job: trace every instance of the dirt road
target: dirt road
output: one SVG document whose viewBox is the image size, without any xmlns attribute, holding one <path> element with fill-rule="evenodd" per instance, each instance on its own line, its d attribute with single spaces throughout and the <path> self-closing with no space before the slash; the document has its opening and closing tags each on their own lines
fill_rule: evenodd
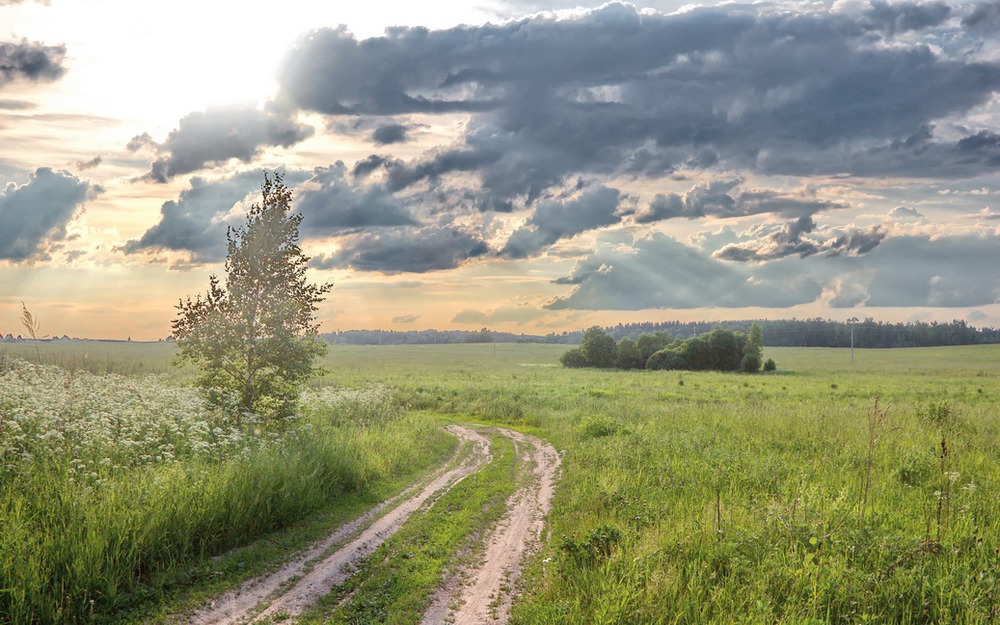
<svg viewBox="0 0 1000 625">
<path fill-rule="evenodd" d="M 339 528 L 331 535 L 273 574 L 247 582 L 239 589 L 216 598 L 209 607 L 186 620 L 192 625 L 241 625 L 253 622 L 271 622 L 271 616 L 289 623 L 347 578 L 354 563 L 370 554 L 401 527 L 414 512 L 430 504 L 466 477 L 476 472 L 491 461 L 489 440 L 470 428 L 452 425 L 446 428 L 461 441 L 460 449 L 473 447 L 460 463 L 449 462 L 423 487 L 414 487 Z M 507 502 L 506 514 L 488 539 L 483 560 L 474 570 L 464 571 L 460 578 L 471 580 L 469 584 L 458 584 L 458 575 L 447 582 L 437 594 L 422 622 L 427 625 L 442 623 L 505 623 L 513 597 L 502 589 L 511 588 L 519 575 L 521 561 L 539 539 L 554 488 L 560 458 L 554 449 L 542 440 L 507 430 L 497 431 L 513 441 L 522 474 L 522 484 Z"/>
</svg>

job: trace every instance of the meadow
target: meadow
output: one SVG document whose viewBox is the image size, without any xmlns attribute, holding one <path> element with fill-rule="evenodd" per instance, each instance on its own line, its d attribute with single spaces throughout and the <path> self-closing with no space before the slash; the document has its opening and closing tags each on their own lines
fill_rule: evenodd
<svg viewBox="0 0 1000 625">
<path fill-rule="evenodd" d="M 564 454 L 562 473 L 542 550 L 531 560 L 512 619 L 516 623 L 990 623 L 1000 610 L 1000 518 L 995 501 L 1000 483 L 1000 346 L 866 350 L 837 349 L 764 348 L 779 370 L 769 375 L 565 369 L 556 364 L 566 345 L 333 346 L 325 361 L 328 372 L 310 383 L 300 423 L 278 434 L 259 424 L 212 425 L 212 414 L 185 385 L 187 374 L 166 366 L 173 346 L 119 344 L 95 357 L 79 344 L 70 358 L 53 344 L 41 346 L 41 362 L 59 362 L 61 369 L 6 362 L 0 394 L 5 455 L 0 510 L 5 530 L 0 541 L 0 622 L 88 622 L 158 597 L 137 598 L 135 576 L 174 579 L 200 558 L 273 534 L 352 496 L 371 501 L 440 461 L 451 449 L 439 426 L 445 420 L 503 425 L 546 437 Z M 115 554 L 127 576 L 95 575 L 92 567 L 116 541 L 154 534 L 152 527 L 168 536 Z M 28 405 L 39 418 L 36 433 L 10 447 L 12 414 Z M 53 456 L 29 470 L 24 457 L 28 438 Z M 282 504 L 280 494 L 293 483 L 321 492 Z M 235 492 L 239 483 L 274 483 L 275 496 Z M 109 429 L 91 442 L 73 423 L 81 419 Z M 14 579 L 7 568 L 35 559 L 38 564 Z M 30 598 L 37 581 L 52 590 L 52 597 Z M 172 425 L 144 424 L 142 414 L 157 414 Z M 90 546 L 82 555 L 68 553 L 77 541 Z M 205 519 L 170 511 L 198 509 Z M 333 487 L 316 487 L 318 470 Z M 230 527 L 230 514 L 247 519 Z"/>
</svg>

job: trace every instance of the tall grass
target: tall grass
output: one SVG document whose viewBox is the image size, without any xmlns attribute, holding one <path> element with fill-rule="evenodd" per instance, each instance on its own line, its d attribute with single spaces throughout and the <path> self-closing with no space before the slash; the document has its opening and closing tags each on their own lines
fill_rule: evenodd
<svg viewBox="0 0 1000 625">
<path fill-rule="evenodd" d="M 191 390 L 166 385 L 162 379 L 139 379 L 66 372 L 47 367 L 15 362 L 3 374 L 0 396 L 0 528 L 0 623 L 89 623 L 143 602 L 150 580 L 191 560 L 213 555 L 294 523 L 348 494 L 427 467 L 446 451 L 450 441 L 429 418 L 401 414 L 385 390 L 330 392 L 304 418 L 277 431 L 252 421 L 241 429 L 218 419 Z"/>
<path fill-rule="evenodd" d="M 529 570 L 513 619 L 518 624 L 657 623 L 997 623 L 1000 528 L 995 502 L 1000 483 L 1000 348 L 984 347 L 857 351 L 853 366 L 848 350 L 766 349 L 780 367 L 775 374 L 752 376 L 735 374 L 592 371 L 537 366 L 557 359 L 560 350 L 542 346 L 501 346 L 498 356 L 466 349 L 380 348 L 381 365 L 365 366 L 367 355 L 344 348 L 330 356 L 358 363 L 348 375 L 355 384 L 380 377 L 397 387 L 401 400 L 423 408 L 534 428 L 564 450 L 563 475 L 550 519 L 550 539 Z"/>
</svg>

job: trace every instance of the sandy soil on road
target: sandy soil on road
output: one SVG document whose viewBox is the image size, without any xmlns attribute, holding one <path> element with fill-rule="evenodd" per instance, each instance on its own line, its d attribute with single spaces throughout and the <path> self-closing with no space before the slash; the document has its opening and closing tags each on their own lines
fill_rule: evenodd
<svg viewBox="0 0 1000 625">
<path fill-rule="evenodd" d="M 274 573 L 248 582 L 239 588 L 212 601 L 210 606 L 182 621 L 193 625 L 243 625 L 255 622 L 271 622 L 271 616 L 290 623 L 349 576 L 354 563 L 370 554 L 401 527 L 414 512 L 431 504 L 466 477 L 478 471 L 492 460 L 488 438 L 466 427 L 451 425 L 446 428 L 460 440 L 460 449 L 471 443 L 472 451 L 456 467 L 451 460 L 424 487 L 414 486 L 343 526 Z M 479 565 L 455 573 L 436 594 L 422 621 L 422 625 L 456 624 L 465 625 L 501 625 L 507 622 L 522 562 L 539 545 L 545 517 L 550 508 L 559 466 L 559 455 L 551 445 L 539 438 L 499 428 L 499 433 L 513 442 L 522 484 L 507 501 L 505 515 L 487 538 L 483 557 Z"/>
<path fill-rule="evenodd" d="M 513 441 L 521 464 L 530 472 L 525 483 L 507 500 L 507 511 L 488 539 L 484 557 L 478 568 L 461 572 L 440 590 L 421 621 L 421 625 L 441 625 L 447 623 L 463 625 L 501 625 L 507 623 L 523 561 L 538 546 L 544 525 L 544 520 L 550 509 L 561 458 L 554 448 L 542 439 L 507 430 L 499 431 Z M 463 584 L 455 583 L 458 578 L 468 580 Z"/>
</svg>

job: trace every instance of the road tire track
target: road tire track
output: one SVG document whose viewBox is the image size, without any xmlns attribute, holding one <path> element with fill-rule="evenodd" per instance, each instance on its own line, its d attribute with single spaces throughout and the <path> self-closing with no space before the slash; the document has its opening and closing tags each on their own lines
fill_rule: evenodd
<svg viewBox="0 0 1000 625">
<path fill-rule="evenodd" d="M 512 440 L 521 465 L 528 471 L 527 481 L 506 500 L 507 511 L 487 540 L 485 552 L 480 566 L 457 573 L 439 590 L 421 621 L 421 625 L 457 624 L 462 625 L 502 625 L 508 622 L 511 606 L 515 597 L 513 590 L 519 582 L 523 561 L 539 547 L 546 516 L 550 509 L 560 465 L 560 455 L 550 444 L 539 438 L 500 428 L 499 433 Z"/>
</svg>

